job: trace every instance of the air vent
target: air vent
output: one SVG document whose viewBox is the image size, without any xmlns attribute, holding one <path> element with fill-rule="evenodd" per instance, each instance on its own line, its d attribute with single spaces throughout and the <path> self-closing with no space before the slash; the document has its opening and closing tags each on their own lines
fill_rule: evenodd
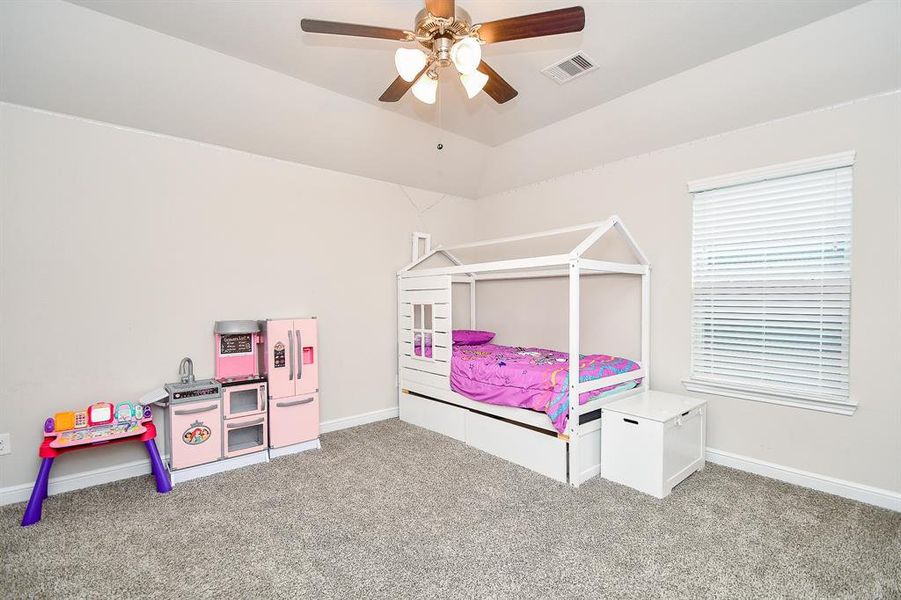
<svg viewBox="0 0 901 600">
<path fill-rule="evenodd" d="M 599 66 L 591 59 L 584 54 L 579 52 L 543 69 L 540 71 L 558 83 L 562 84 L 587 73 L 596 70 Z"/>
</svg>

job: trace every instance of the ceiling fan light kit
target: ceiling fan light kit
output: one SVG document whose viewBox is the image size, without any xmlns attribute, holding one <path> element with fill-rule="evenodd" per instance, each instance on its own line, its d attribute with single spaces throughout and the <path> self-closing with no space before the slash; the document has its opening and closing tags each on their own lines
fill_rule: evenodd
<svg viewBox="0 0 901 600">
<path fill-rule="evenodd" d="M 460 74 L 469 74 L 475 72 L 481 60 L 481 44 L 475 37 L 465 37 L 454 44 L 450 51 L 450 58 Z"/>
<path fill-rule="evenodd" d="M 418 74 L 427 64 L 428 58 L 424 52 L 418 49 L 400 48 L 395 52 L 395 64 L 398 74 L 407 82 L 413 82 Z"/>
<path fill-rule="evenodd" d="M 418 78 L 412 88 L 412 93 L 417 99 L 426 104 L 434 104 L 436 100 L 438 83 L 437 74 L 433 71 L 429 70 Z"/>
<path fill-rule="evenodd" d="M 489 78 L 487 75 L 476 70 L 471 73 L 464 73 L 459 76 L 469 99 L 474 98 L 485 86 Z"/>
<path fill-rule="evenodd" d="M 301 26 L 304 32 L 376 38 L 418 43 L 424 50 L 400 47 L 395 54 L 395 67 L 399 75 L 378 100 L 385 102 L 397 102 L 412 88 L 414 97 L 428 104 L 433 104 L 437 95 L 438 69 L 453 65 L 460 74 L 460 78 L 468 97 L 472 99 L 483 89 L 497 103 L 502 104 L 516 97 L 518 92 L 482 59 L 482 45 L 492 43 L 582 31 L 585 21 L 584 9 L 579 6 L 526 15 L 478 24 L 474 24 L 468 12 L 456 6 L 455 0 L 426 0 L 424 9 L 417 13 L 412 31 L 381 27 L 308 19 L 302 19 Z"/>
</svg>

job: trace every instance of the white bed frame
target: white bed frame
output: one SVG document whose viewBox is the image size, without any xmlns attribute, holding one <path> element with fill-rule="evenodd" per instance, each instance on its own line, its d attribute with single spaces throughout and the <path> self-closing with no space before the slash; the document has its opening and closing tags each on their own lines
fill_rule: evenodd
<svg viewBox="0 0 901 600">
<path fill-rule="evenodd" d="M 400 419 L 463 441 L 472 446 L 576 487 L 600 472 L 600 418 L 580 425 L 580 416 L 617 399 L 649 389 L 649 315 L 650 267 L 647 259 L 617 215 L 605 221 L 529 234 L 436 248 L 416 259 L 417 238 L 414 242 L 414 261 L 398 272 L 398 374 Z M 580 394 L 642 377 L 642 384 L 630 390 L 592 400 L 582 405 L 570 401 L 566 435 L 559 435 L 546 414 L 526 409 L 493 405 L 471 400 L 451 390 L 450 373 L 452 346 L 452 284 L 468 284 L 470 292 L 470 329 L 476 329 L 476 285 L 479 281 L 538 278 L 569 278 L 568 351 L 570 357 L 580 355 L 580 281 L 582 276 L 626 274 L 641 277 L 640 369 L 583 383 L 579 383 L 579 360 L 569 360 L 569 398 L 578 398 Z M 476 248 L 567 234 L 586 231 L 588 235 L 570 253 L 464 264 L 450 251 L 466 248 Z M 614 230 L 620 234 L 633 254 L 636 264 L 587 259 L 582 256 L 604 236 Z M 432 357 L 416 356 L 413 343 L 416 332 L 432 334 Z M 424 263 L 436 255 L 443 255 L 452 265 L 442 267 L 425 267 Z M 414 319 L 414 311 L 419 311 L 419 319 Z"/>
</svg>

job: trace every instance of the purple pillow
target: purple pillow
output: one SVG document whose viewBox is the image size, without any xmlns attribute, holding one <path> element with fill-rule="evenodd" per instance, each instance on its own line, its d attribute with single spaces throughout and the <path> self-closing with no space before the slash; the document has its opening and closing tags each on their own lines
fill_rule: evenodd
<svg viewBox="0 0 901 600">
<path fill-rule="evenodd" d="M 495 337 L 495 333 L 489 331 L 467 330 L 453 330 L 453 345 L 476 345 L 488 343 Z"/>
</svg>

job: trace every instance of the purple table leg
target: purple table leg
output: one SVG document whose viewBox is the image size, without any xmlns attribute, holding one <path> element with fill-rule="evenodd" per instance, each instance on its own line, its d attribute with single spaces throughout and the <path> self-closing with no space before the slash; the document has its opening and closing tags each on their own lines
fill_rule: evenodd
<svg viewBox="0 0 901 600">
<path fill-rule="evenodd" d="M 22 526 L 28 526 L 36 523 L 41 520 L 42 505 L 43 500 L 47 497 L 49 476 L 53 461 L 53 458 L 43 458 L 35 484 L 22 521 Z"/>
<path fill-rule="evenodd" d="M 144 441 L 144 443 L 150 457 L 152 472 L 155 477 L 157 489 L 158 493 L 168 493 L 172 489 L 167 470 L 164 465 L 160 456 L 156 445 L 153 439 Z"/>
</svg>

